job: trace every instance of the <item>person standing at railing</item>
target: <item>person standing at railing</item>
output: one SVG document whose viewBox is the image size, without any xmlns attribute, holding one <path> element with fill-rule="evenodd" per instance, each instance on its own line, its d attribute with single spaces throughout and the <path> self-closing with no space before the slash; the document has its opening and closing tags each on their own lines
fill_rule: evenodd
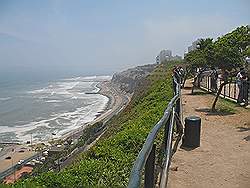
<svg viewBox="0 0 250 188">
<path fill-rule="evenodd" d="M 173 71 L 173 75 L 176 79 L 177 82 L 180 83 L 180 78 L 179 67 L 174 66 Z"/>
<path fill-rule="evenodd" d="M 180 66 L 179 65 L 178 72 L 179 70 L 180 80 L 180 84 L 183 84 L 183 79 L 185 75 L 185 73 L 184 69 Z"/>
<path fill-rule="evenodd" d="M 247 106 L 248 104 L 248 86 L 249 88 L 248 82 L 248 78 L 246 72 L 243 72 L 242 84 L 242 88 L 243 92 L 242 90 L 243 94 L 243 98 L 242 96 L 244 104 L 243 105 Z"/>
<path fill-rule="evenodd" d="M 217 85 L 218 74 L 215 68 L 212 68 L 212 71 L 210 75 L 211 77 L 211 88 L 213 92 L 217 92 L 217 88 L 218 90 Z"/>
<path fill-rule="evenodd" d="M 236 81 L 239 91 L 238 97 L 237 99 L 237 103 L 239 103 L 241 105 L 245 105 L 245 102 L 247 102 L 247 78 L 246 74 L 244 70 L 244 68 L 241 68 L 236 77 Z"/>
<path fill-rule="evenodd" d="M 245 69 L 241 68 L 240 67 L 240 71 L 237 73 L 236 78 L 236 83 L 239 91 L 237 101 L 237 103 L 241 103 L 242 101 L 242 77 L 243 79 L 242 71 Z"/>
</svg>

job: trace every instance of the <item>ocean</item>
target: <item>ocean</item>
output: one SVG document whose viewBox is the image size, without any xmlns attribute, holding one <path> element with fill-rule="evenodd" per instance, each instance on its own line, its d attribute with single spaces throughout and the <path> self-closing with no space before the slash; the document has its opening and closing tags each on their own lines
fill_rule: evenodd
<svg viewBox="0 0 250 188">
<path fill-rule="evenodd" d="M 60 79 L 49 81 L 20 84 L 16 84 L 13 82 L 10 84 L 5 83 L 0 85 L 0 143 L 7 142 L 9 143 L 14 142 L 25 143 L 32 140 L 33 142 L 46 141 L 59 137 L 73 130 L 83 126 L 92 121 L 105 109 L 109 99 L 107 97 L 97 93 L 100 89 L 96 85 L 102 80 L 108 80 L 112 78 L 109 76 L 95 76 L 91 77 L 80 77 Z"/>
</svg>

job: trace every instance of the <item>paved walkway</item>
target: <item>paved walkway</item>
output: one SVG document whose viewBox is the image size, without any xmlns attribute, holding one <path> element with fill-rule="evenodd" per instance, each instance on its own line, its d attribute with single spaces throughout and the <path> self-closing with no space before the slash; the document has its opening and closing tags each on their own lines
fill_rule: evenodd
<svg viewBox="0 0 250 188">
<path fill-rule="evenodd" d="M 236 107 L 237 112 L 235 114 L 225 113 L 211 113 L 209 110 L 211 107 L 214 96 L 209 94 L 197 95 L 190 95 L 191 91 L 190 89 L 183 89 L 183 99 L 184 117 L 192 115 L 199 115 L 202 119 L 201 147 L 188 151 L 182 149 L 178 149 L 173 158 L 173 159 L 169 176 L 169 188 L 176 188 L 190 187 L 195 188 L 215 188 L 219 187 L 230 188 L 234 188 L 238 187 L 243 188 L 250 188 L 250 111 L 240 107 Z"/>
</svg>

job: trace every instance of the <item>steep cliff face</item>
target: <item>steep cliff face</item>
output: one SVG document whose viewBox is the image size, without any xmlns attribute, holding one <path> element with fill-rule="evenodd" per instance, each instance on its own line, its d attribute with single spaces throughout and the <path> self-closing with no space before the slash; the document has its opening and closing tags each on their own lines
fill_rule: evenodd
<svg viewBox="0 0 250 188">
<path fill-rule="evenodd" d="M 111 83 L 115 85 L 123 91 L 127 92 L 128 93 L 133 93 L 135 89 L 139 84 L 142 79 L 143 78 L 144 78 L 150 73 L 153 71 L 156 65 L 157 64 L 148 64 L 150 65 L 139 66 L 134 68 L 128 69 L 119 73 L 115 73 L 112 78 Z"/>
</svg>

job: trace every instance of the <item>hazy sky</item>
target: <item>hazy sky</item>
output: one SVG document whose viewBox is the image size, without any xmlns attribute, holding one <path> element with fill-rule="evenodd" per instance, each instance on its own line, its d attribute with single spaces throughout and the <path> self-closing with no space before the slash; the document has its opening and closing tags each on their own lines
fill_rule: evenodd
<svg viewBox="0 0 250 188">
<path fill-rule="evenodd" d="M 34 75 L 54 73 L 57 74 L 63 73 L 88 75 L 101 74 L 109 74 L 135 65 L 151 63 L 155 62 L 155 57 L 161 49 L 171 49 L 174 54 L 182 55 L 193 40 L 202 37 L 211 37 L 215 38 L 230 31 L 240 25 L 245 25 L 250 23 L 250 0 L 244 0 L 167 0 L 87 0 L 0 0 L 0 74 L 9 74 L 13 73 L 22 74 L 36 74 Z"/>
</svg>

